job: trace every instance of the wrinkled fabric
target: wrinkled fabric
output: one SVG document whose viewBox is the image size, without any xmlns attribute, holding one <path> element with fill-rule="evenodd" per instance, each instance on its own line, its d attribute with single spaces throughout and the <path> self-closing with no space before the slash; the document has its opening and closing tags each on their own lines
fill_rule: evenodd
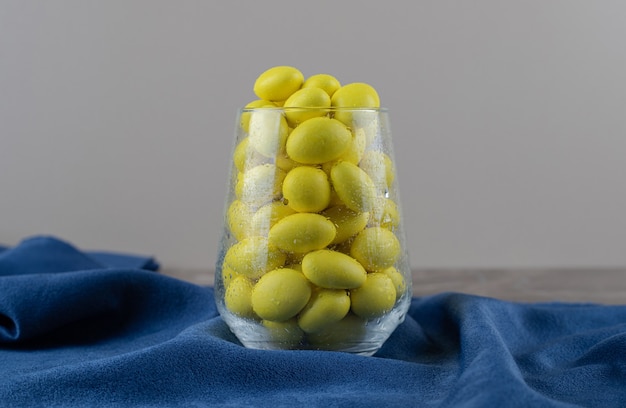
<svg viewBox="0 0 626 408">
<path fill-rule="evenodd" d="M 525 304 L 458 293 L 446 293 L 413 299 L 406 319 L 373 357 L 322 351 L 264 351 L 243 348 L 218 315 L 212 290 L 156 273 L 158 263 L 150 257 L 84 251 L 53 237 L 35 237 L 0 252 L 0 407 L 174 407 L 482 407 L 622 407 L 626 405 L 626 305 L 557 303 Z"/>
</svg>

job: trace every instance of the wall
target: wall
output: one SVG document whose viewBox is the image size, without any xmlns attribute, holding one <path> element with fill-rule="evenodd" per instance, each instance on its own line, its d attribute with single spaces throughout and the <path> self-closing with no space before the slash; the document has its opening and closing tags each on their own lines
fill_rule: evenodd
<svg viewBox="0 0 626 408">
<path fill-rule="evenodd" d="M 236 109 L 254 98 L 252 86 L 257 74 L 274 65 L 296 65 L 305 75 L 329 72 L 345 83 L 361 81 L 374 85 L 390 111 L 411 261 L 414 267 L 603 266 L 625 265 L 626 151 L 626 3 L 618 1 L 344 1 L 167 1 L 161 0 L 67 1 L 4 0 L 0 2 L 0 243 L 12 245 L 33 234 L 54 234 L 85 248 L 155 254 L 166 267 L 211 268 L 215 262 Z"/>
</svg>

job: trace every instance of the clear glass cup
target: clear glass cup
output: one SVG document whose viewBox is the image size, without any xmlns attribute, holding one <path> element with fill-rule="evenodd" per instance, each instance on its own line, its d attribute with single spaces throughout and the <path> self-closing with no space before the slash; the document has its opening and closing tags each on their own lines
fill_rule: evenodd
<svg viewBox="0 0 626 408">
<path fill-rule="evenodd" d="M 372 356 L 403 320 L 409 307 L 412 291 L 411 273 L 403 224 L 388 113 L 386 109 L 306 108 L 243 108 L 237 115 L 235 139 L 232 151 L 232 163 L 225 202 L 223 228 L 216 265 L 215 298 L 221 317 L 244 346 L 257 349 L 307 349 L 340 351 Z"/>
</svg>

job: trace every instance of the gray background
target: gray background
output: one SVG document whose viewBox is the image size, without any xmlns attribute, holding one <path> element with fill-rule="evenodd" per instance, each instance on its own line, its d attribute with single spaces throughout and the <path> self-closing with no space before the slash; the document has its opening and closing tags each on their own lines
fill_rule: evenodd
<svg viewBox="0 0 626 408">
<path fill-rule="evenodd" d="M 54 234 L 83 248 L 155 254 L 166 267 L 212 268 L 215 261 L 237 108 L 253 99 L 252 86 L 257 74 L 274 65 L 296 65 L 304 74 L 331 73 L 344 83 L 366 81 L 378 89 L 383 103 L 390 111 L 411 262 L 414 267 L 486 267 L 607 266 L 626 265 L 626 160 L 626 2 L 620 1 L 244 1 L 20 1 L 0 0 L 0 243 L 12 245 L 33 234 Z"/>
</svg>

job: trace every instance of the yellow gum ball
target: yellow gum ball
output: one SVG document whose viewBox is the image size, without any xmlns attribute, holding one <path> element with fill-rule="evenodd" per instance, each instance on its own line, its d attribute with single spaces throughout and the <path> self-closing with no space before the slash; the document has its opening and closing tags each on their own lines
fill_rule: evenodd
<svg viewBox="0 0 626 408">
<path fill-rule="evenodd" d="M 380 105 L 380 99 L 375 89 L 370 85 L 363 83 L 352 83 L 343 86 L 334 93 L 331 99 L 331 106 L 338 108 L 378 108 Z M 347 125 L 351 127 L 353 121 L 351 112 L 338 109 L 335 113 L 335 118 Z"/>
<path fill-rule="evenodd" d="M 351 309 L 353 313 L 365 319 L 370 319 L 379 317 L 390 311 L 393 307 L 396 301 L 396 290 L 393 282 L 388 276 L 382 273 L 370 273 L 362 286 L 350 292 L 351 304 Z"/>
<path fill-rule="evenodd" d="M 304 81 L 304 76 L 298 69 L 290 66 L 275 66 L 262 73 L 256 80 L 253 89 L 255 94 L 261 99 L 271 101 L 284 101 L 301 87 Z"/>
<path fill-rule="evenodd" d="M 367 144 L 367 140 L 366 136 L 364 132 L 353 132 L 353 136 L 351 145 L 347 150 L 340 158 L 341 159 L 352 163 L 357 164 L 362 160 Z"/>
<path fill-rule="evenodd" d="M 319 88 L 305 88 L 297 91 L 290 96 L 285 102 L 283 106 L 285 109 L 285 114 L 288 124 L 294 127 L 308 119 L 327 115 L 330 104 L 330 97 L 325 91 Z"/>
<path fill-rule="evenodd" d="M 305 164 L 319 164 L 334 160 L 341 156 L 350 146 L 352 139 L 352 135 L 348 128 L 339 121 L 325 117 L 319 117 L 307 120 L 294 129 L 289 136 L 286 143 L 286 152 L 289 157 L 297 162 Z"/>
<path fill-rule="evenodd" d="M 361 286 L 365 280 L 366 276 L 366 272 L 362 265 L 350 256 L 336 251 L 323 249 L 311 252 L 305 255 L 302 261 L 302 271 L 307 278 L 316 285 L 322 288 L 335 289 L 352 289 Z"/>
<path fill-rule="evenodd" d="M 243 172 L 248 169 L 268 162 L 267 158 L 261 155 L 260 153 L 250 146 L 250 142 L 249 137 L 244 137 L 235 148 L 233 155 L 233 161 L 236 167 L 239 172 Z"/>
<path fill-rule="evenodd" d="M 319 88 L 323 90 L 331 97 L 341 86 L 340 82 L 333 76 L 328 74 L 317 74 L 311 76 L 307 78 L 301 88 Z"/>
<path fill-rule="evenodd" d="M 316 348 L 324 350 L 344 350 L 360 344 L 363 340 L 366 334 L 366 327 L 367 321 L 349 312 L 346 317 L 336 323 L 332 323 L 326 326 L 318 332 L 306 335 L 309 343 Z"/>
<path fill-rule="evenodd" d="M 250 205 L 260 206 L 281 196 L 282 184 L 286 173 L 273 164 L 263 164 L 247 170 L 239 174 L 235 187 L 235 194 L 238 199 Z"/>
<path fill-rule="evenodd" d="M 352 140 L 349 147 L 337 160 L 328 162 L 322 164 L 322 168 L 330 177 L 330 172 L 333 166 L 339 161 L 344 161 L 352 163 L 358 165 L 362 158 L 366 147 L 366 139 L 364 133 L 360 132 L 358 133 L 354 133 Z"/>
<path fill-rule="evenodd" d="M 281 151 L 275 158 L 275 164 L 281 169 L 286 172 L 288 172 L 296 167 L 303 165 L 303 164 L 297 162 L 288 157 L 288 156 L 285 151 Z"/>
<path fill-rule="evenodd" d="M 240 274 L 253 279 L 258 278 L 268 271 L 275 269 L 283 265 L 286 259 L 286 255 L 269 243 L 267 238 L 259 236 L 246 238 L 230 247 L 227 252 L 224 259 L 224 264 L 229 268 Z"/>
<path fill-rule="evenodd" d="M 314 167 L 306 166 L 301 166 L 293 169 L 287 173 L 283 182 L 282 191 L 284 199 L 286 199 L 289 207 L 298 212 L 318 212 L 323 210 L 329 205 L 331 192 L 330 183 L 326 174 L 323 170 Z"/>
<path fill-rule="evenodd" d="M 251 298 L 253 309 L 257 315 L 266 320 L 275 321 L 285 321 L 297 315 L 308 302 L 311 295 L 311 286 L 302 273 L 292 269 L 284 268 L 280 268 L 269 272 L 262 276 L 253 288 Z"/>
<path fill-rule="evenodd" d="M 351 127 L 354 133 L 360 135 L 365 138 L 366 147 L 381 141 L 379 138 L 381 131 L 381 124 L 379 120 L 379 112 L 375 110 L 360 110 L 352 112 L 352 122 Z"/>
<path fill-rule="evenodd" d="M 371 85 L 364 83 L 350 83 L 339 88 L 332 96 L 331 103 L 333 107 L 346 108 L 378 108 L 380 105 L 380 100 L 377 92 Z"/>
<path fill-rule="evenodd" d="M 263 320 L 262 324 L 266 330 L 272 343 L 280 345 L 279 349 L 289 349 L 298 346 L 304 336 L 304 332 L 298 325 L 297 320 L 294 318 L 287 321 L 279 322 L 267 320 Z"/>
<path fill-rule="evenodd" d="M 383 270 L 394 265 L 400 255 L 401 249 L 400 244 L 395 234 L 386 228 L 378 227 L 371 227 L 363 230 L 354 238 L 350 251 L 351 256 L 355 258 L 367 271 L 378 271 Z"/>
<path fill-rule="evenodd" d="M 223 263 L 221 270 L 221 275 L 222 284 L 224 288 L 228 288 L 229 284 L 237 277 L 244 276 L 240 274 L 231 269 L 228 265 L 224 264 Z"/>
<path fill-rule="evenodd" d="M 286 205 L 281 201 L 274 201 L 263 206 L 256 211 L 252 217 L 247 219 L 251 229 L 256 232 L 257 235 L 267 235 L 268 231 L 280 220 L 285 217 L 296 213 L 296 211 Z"/>
<path fill-rule="evenodd" d="M 234 200 L 230 205 L 227 211 L 226 217 L 227 219 L 227 224 L 232 235 L 239 241 L 248 236 L 249 236 L 250 226 L 250 219 L 254 213 L 251 208 L 240 200 Z"/>
<path fill-rule="evenodd" d="M 389 189 L 392 185 L 395 178 L 395 174 L 393 162 L 388 155 L 382 152 L 371 150 L 372 151 L 365 152 L 358 166 L 363 169 L 370 177 L 379 191 L 383 192 Z"/>
<path fill-rule="evenodd" d="M 300 313 L 298 317 L 298 324 L 303 331 L 307 333 L 313 333 L 322 330 L 324 327 L 337 322 L 344 318 L 350 309 L 350 298 L 345 290 L 337 289 L 319 289 L 313 291 L 311 298 L 305 307 Z"/>
<path fill-rule="evenodd" d="M 321 214 L 328 218 L 336 226 L 337 232 L 335 239 L 330 243 L 333 245 L 341 243 L 347 240 L 365 228 L 370 217 L 368 212 L 356 212 L 342 205 L 329 208 L 323 211 Z"/>
<path fill-rule="evenodd" d="M 279 110 L 266 109 L 268 110 L 258 110 L 250 113 L 249 128 L 249 142 L 252 147 L 261 154 L 266 157 L 275 157 L 280 151 L 284 149 L 288 134 L 288 126 L 285 118 Z"/>
<path fill-rule="evenodd" d="M 326 247 L 334 238 L 336 234 L 336 228 L 333 223 L 321 215 L 312 213 L 297 213 L 285 217 L 276 223 L 269 231 L 269 242 L 284 251 L 300 253 L 304 253 Z"/>
<path fill-rule="evenodd" d="M 265 100 L 255 100 L 245 105 L 244 110 L 240 116 L 240 126 L 245 132 L 249 132 L 249 123 L 252 112 L 245 111 L 246 109 L 267 108 L 276 108 L 277 106 L 273 102 Z"/>
<path fill-rule="evenodd" d="M 406 292 L 407 288 L 406 282 L 403 275 L 394 267 L 390 267 L 382 271 L 385 275 L 389 277 L 393 283 L 396 291 L 396 300 L 398 299 Z"/>
<path fill-rule="evenodd" d="M 364 171 L 354 164 L 346 161 L 340 161 L 332 167 L 330 176 L 333 187 L 341 201 L 349 208 L 357 212 L 366 212 L 373 208 L 377 194 L 376 188 L 372 180 Z"/>
<path fill-rule="evenodd" d="M 253 282 L 242 276 L 236 276 L 230 283 L 226 289 L 224 297 L 225 305 L 228 310 L 237 315 L 244 317 L 251 318 L 255 316 L 252 306 L 251 299 L 253 288 Z"/>
<path fill-rule="evenodd" d="M 398 206 L 393 200 L 383 197 L 378 197 L 376 203 L 376 204 L 370 213 L 370 218 L 368 222 L 368 226 L 374 226 L 383 227 L 392 230 L 399 226 L 400 222 L 400 216 Z"/>
</svg>

